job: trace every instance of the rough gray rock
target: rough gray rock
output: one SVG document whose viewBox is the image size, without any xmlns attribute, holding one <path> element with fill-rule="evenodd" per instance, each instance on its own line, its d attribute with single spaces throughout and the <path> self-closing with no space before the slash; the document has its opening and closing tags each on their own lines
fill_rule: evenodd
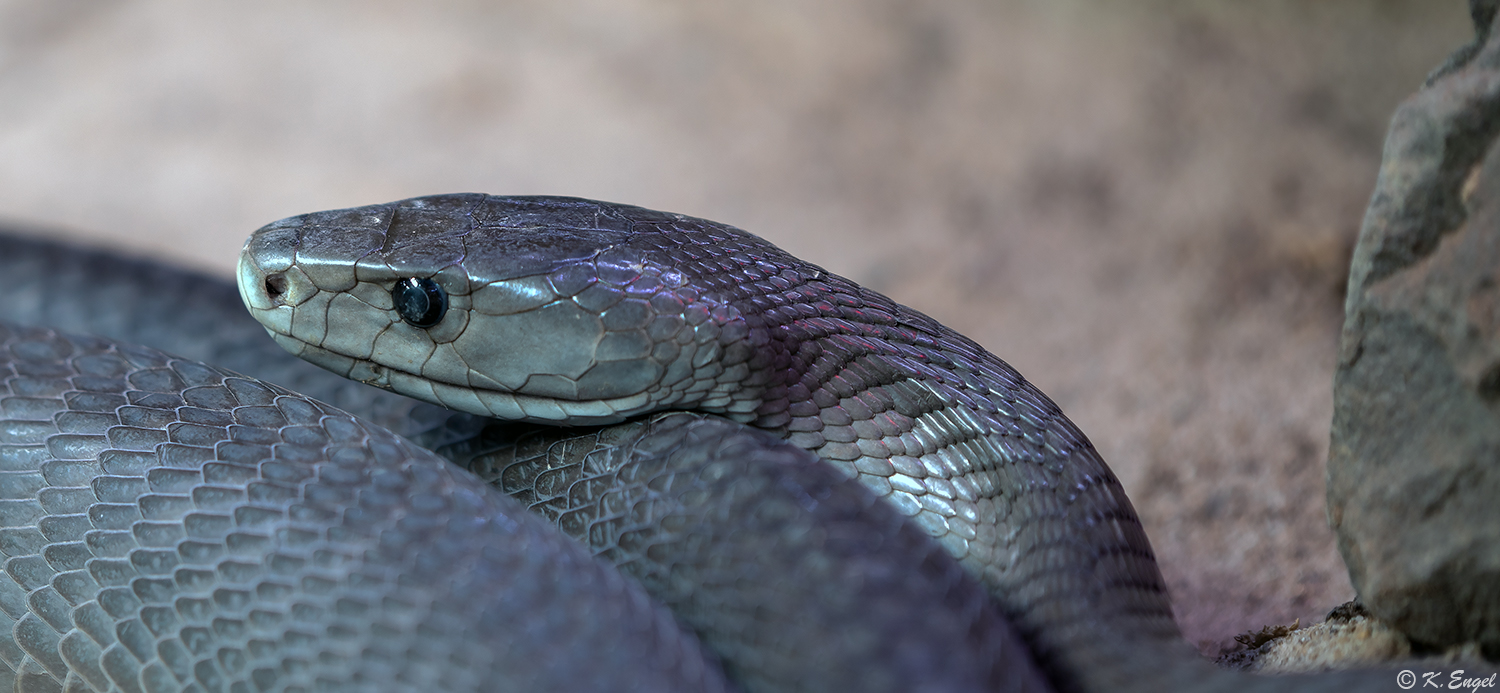
<svg viewBox="0 0 1500 693">
<path fill-rule="evenodd" d="M 1500 36 L 1489 31 L 1496 2 L 1471 2 L 1479 38 L 1443 66 L 1396 112 L 1388 135 L 1380 176 L 1360 234 L 1351 271 L 1338 369 L 1327 486 L 1329 519 L 1359 598 L 1371 612 L 1395 625 L 1418 645 L 1441 646 L 1477 641 L 1488 659 L 1500 658 L 1500 145 Z"/>
</svg>

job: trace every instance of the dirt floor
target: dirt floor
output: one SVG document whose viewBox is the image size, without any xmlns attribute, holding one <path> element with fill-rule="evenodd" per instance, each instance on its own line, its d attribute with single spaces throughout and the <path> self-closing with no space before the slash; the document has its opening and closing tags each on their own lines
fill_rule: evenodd
<svg viewBox="0 0 1500 693">
<path fill-rule="evenodd" d="M 1314 620 L 1353 594 L 1324 518 L 1323 480 L 1344 272 L 1377 167 L 1385 123 L 1396 103 L 1471 32 L 1460 0 L 1187 1 L 978 0 L 709 3 L 680 0 L 358 3 L 31 2 L 0 0 L 0 217 L 228 273 L 242 239 L 259 224 L 296 213 L 447 191 L 576 194 L 683 212 L 733 223 L 932 315 L 988 346 L 1049 392 L 1090 436 L 1123 480 L 1159 553 L 1187 637 L 1212 655 L 1236 633 L 1274 623 Z"/>
</svg>

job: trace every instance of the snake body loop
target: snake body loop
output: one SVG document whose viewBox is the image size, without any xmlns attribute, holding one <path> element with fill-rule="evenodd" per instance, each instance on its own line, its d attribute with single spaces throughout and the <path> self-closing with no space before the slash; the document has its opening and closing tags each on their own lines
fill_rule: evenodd
<svg viewBox="0 0 1500 693">
<path fill-rule="evenodd" d="M 633 583 L 593 560 L 582 546 L 559 540 L 546 522 L 425 450 L 330 407 L 258 381 L 144 348 L 42 330 L 0 326 L 0 406 L 5 412 L 0 538 L 5 556 L 0 619 L 0 689 L 17 691 L 322 690 L 456 691 L 511 690 L 728 690 L 692 640 Z"/>
<path fill-rule="evenodd" d="M 0 238 L 0 273 L 27 289 L 0 308 L 0 317 L 151 343 L 272 380 L 361 414 L 435 450 L 521 502 L 625 572 L 673 610 L 744 690 L 1040 690 L 1042 674 L 1059 690 L 1346 690 L 1390 685 L 1390 671 L 1272 679 L 1226 674 L 1205 663 L 1179 638 L 1148 541 L 1118 482 L 1087 440 L 1049 399 L 998 358 L 922 314 L 795 258 L 743 231 L 706 220 L 573 198 L 447 195 L 293 217 L 265 227 L 248 241 L 239 269 L 239 296 L 282 347 L 341 375 L 469 413 L 455 414 L 359 386 L 274 353 L 248 316 L 226 314 L 234 289 L 198 276 L 40 243 Z M 110 646 L 102 629 L 66 635 L 65 605 L 35 598 L 46 589 L 17 563 L 9 542 L 0 608 L 14 622 L 0 656 L 16 675 L 87 689 L 99 677 L 68 660 L 15 652 L 62 652 L 52 641 Z M 649 607 L 641 624 L 659 635 L 641 651 L 622 644 L 621 677 L 652 676 L 707 688 L 718 685 L 693 638 L 656 625 Z M 193 629 L 193 665 L 135 685 L 142 690 L 211 689 L 252 668 L 238 663 L 247 650 L 197 622 L 155 634 L 160 644 Z M 405 588 L 415 581 L 384 547 L 423 555 L 417 534 L 383 531 L 349 563 L 388 569 Z M 46 535 L 62 515 L 45 508 L 26 515 L 2 513 L 7 532 L 42 533 L 41 547 L 86 544 L 87 525 L 73 521 L 77 535 Z M 385 495 L 394 517 L 450 503 Z M 320 681 L 354 688 L 352 654 Z M 578 690 L 614 664 L 580 657 Z M 433 549 L 446 556 L 505 548 L 474 541 Z M 42 456 L 21 477 L 50 485 Z M 296 662 L 259 667 L 286 678 L 301 674 Z M 49 421 L 61 421 L 72 400 L 61 389 Z M 95 419 L 93 434 L 109 442 L 115 424 Z M 588 643 L 600 633 L 560 615 Z M 48 414 L 7 414 L 6 429 Z M 208 604 L 177 617 L 215 620 Z M 18 627 L 46 621 L 58 637 Z M 487 684 L 506 690 L 508 673 L 497 670 Z M 331 420 L 349 421 L 321 404 L 307 404 Z M 441 634 L 463 641 L 472 623 Z M 528 421 L 584 428 L 537 430 Z M 308 619 L 336 635 L 327 615 Z M 288 514 L 308 497 L 283 498 Z M 532 662 L 549 673 L 550 652 Z M 147 492 L 125 500 L 144 509 Z"/>
<path fill-rule="evenodd" d="M 1118 482 L 1083 435 L 1048 398 L 998 358 L 922 314 L 790 256 L 751 234 L 714 222 L 619 205 L 574 199 L 446 195 L 290 218 L 261 229 L 248 241 L 240 263 L 240 287 L 247 306 L 287 350 L 343 375 L 474 414 L 529 421 L 608 423 L 648 411 L 680 407 L 712 412 L 762 427 L 823 458 L 910 517 L 991 589 L 1047 668 L 1076 674 L 1088 671 L 1112 646 L 1084 633 L 1105 622 L 1136 638 L 1181 647 L 1163 583 L 1145 535 Z M 451 308 L 441 323 L 427 329 L 410 325 L 389 305 L 391 285 L 412 278 L 431 280 L 446 290 Z"/>
</svg>

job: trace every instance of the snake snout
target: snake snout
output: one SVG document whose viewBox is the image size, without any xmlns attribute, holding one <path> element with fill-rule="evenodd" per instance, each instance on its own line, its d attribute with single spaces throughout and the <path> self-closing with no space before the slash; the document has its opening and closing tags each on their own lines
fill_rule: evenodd
<svg viewBox="0 0 1500 693">
<path fill-rule="evenodd" d="M 251 314 L 273 333 L 289 334 L 294 307 L 305 302 L 320 290 L 311 279 L 283 253 L 277 253 L 275 247 L 256 242 L 257 238 L 253 237 L 243 250 L 237 268 L 237 283 L 242 301 Z"/>
</svg>

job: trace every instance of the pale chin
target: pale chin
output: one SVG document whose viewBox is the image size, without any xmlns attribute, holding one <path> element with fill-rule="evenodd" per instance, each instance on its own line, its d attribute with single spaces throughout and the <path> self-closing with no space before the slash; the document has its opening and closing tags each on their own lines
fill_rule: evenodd
<svg viewBox="0 0 1500 693">
<path fill-rule="evenodd" d="M 350 357 L 268 330 L 275 341 L 287 351 L 315 365 L 350 379 L 450 409 L 476 415 L 512 421 L 574 426 L 602 425 L 618 423 L 635 414 L 643 413 L 649 405 L 649 397 L 645 393 L 609 400 L 571 401 L 443 383 Z"/>
</svg>

